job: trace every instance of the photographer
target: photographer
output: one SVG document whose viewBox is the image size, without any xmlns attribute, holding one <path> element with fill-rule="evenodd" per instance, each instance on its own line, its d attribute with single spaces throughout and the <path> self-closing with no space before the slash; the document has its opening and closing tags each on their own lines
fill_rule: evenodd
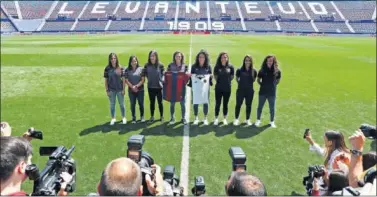
<svg viewBox="0 0 377 197">
<path fill-rule="evenodd" d="M 334 170 L 328 177 L 329 182 L 326 193 L 323 194 L 323 196 L 332 196 L 332 194 L 333 192 L 341 190 L 349 185 L 348 180 L 347 173 L 341 170 Z M 312 196 L 319 196 L 321 195 L 320 190 L 320 184 L 317 178 L 314 178 Z M 323 176 L 327 176 L 326 172 Z"/>
<path fill-rule="evenodd" d="M 101 179 L 97 189 L 100 196 L 142 196 L 143 192 L 142 179 L 143 179 L 141 171 L 139 165 L 132 160 L 128 158 L 123 157 L 114 160 L 109 163 L 106 167 L 101 177 Z M 154 195 L 161 195 L 163 190 L 163 183 L 160 166 L 155 165 L 151 166 L 156 169 L 155 180 L 151 180 L 151 177 L 148 175 L 145 177 L 149 192 Z"/>
<path fill-rule="evenodd" d="M 26 172 L 26 167 L 31 164 L 32 152 L 32 148 L 30 142 L 24 138 L 20 137 L 11 137 L 13 136 L 5 137 L 1 137 L 0 167 L 1 195 L 14 196 L 26 196 L 27 194 L 23 191 L 21 191 L 21 184 L 25 181 L 27 177 Z M 64 191 L 66 183 L 70 181 L 71 178 L 69 174 L 63 173 L 61 177 L 63 181 L 59 195 L 64 196 L 68 194 Z"/>
<path fill-rule="evenodd" d="M 258 177 L 251 175 L 244 171 L 237 171 L 233 172 L 225 186 L 226 194 L 229 196 L 267 196 L 267 194 L 265 186 L 261 180 Z"/>
<path fill-rule="evenodd" d="M 349 166 L 350 151 L 347 147 L 345 143 L 343 134 L 339 132 L 330 130 L 330 131 L 325 132 L 324 139 L 325 149 L 321 148 L 318 144 L 314 142 L 309 130 L 307 134 L 306 133 L 305 139 L 309 142 L 311 151 L 314 151 L 321 155 L 325 157 L 324 165 L 326 168 L 329 174 L 334 170 L 332 169 L 337 169 L 339 168 L 338 164 L 340 160 L 342 162 Z M 327 178 L 328 177 L 324 177 L 325 182 Z"/>
</svg>

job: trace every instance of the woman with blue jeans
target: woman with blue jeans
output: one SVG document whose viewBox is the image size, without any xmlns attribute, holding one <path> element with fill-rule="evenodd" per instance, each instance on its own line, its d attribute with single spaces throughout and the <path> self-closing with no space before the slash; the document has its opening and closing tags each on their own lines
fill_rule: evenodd
<svg viewBox="0 0 377 197">
<path fill-rule="evenodd" d="M 105 86 L 106 91 L 109 98 L 110 104 L 110 108 L 111 118 L 110 125 L 114 125 L 116 121 L 115 114 L 115 103 L 117 98 L 120 106 L 122 118 L 122 123 L 126 125 L 127 121 L 125 115 L 125 111 L 124 96 L 125 92 L 124 88 L 125 84 L 124 77 L 124 69 L 119 65 L 119 61 L 117 55 L 114 53 L 110 53 L 108 59 L 108 64 L 104 70 Z"/>
<path fill-rule="evenodd" d="M 269 55 L 264 59 L 261 70 L 259 71 L 258 76 L 257 82 L 260 84 L 259 99 L 258 107 L 257 112 L 257 120 L 255 124 L 256 126 L 260 126 L 261 122 L 261 118 L 262 110 L 266 101 L 267 100 L 269 104 L 270 112 L 270 125 L 272 128 L 276 128 L 276 126 L 274 122 L 275 114 L 275 110 L 276 92 L 277 86 L 280 81 L 281 77 L 281 71 L 279 70 L 277 61 L 275 56 Z"/>
<path fill-rule="evenodd" d="M 139 62 L 136 56 L 130 56 L 127 70 L 126 71 L 125 77 L 125 81 L 129 88 L 128 89 L 132 115 L 132 124 L 136 123 L 136 117 L 135 113 L 136 101 L 136 99 L 139 105 L 140 115 L 140 122 L 145 122 L 144 115 L 144 87 L 145 75 L 144 70 L 143 68 L 139 66 Z"/>
<path fill-rule="evenodd" d="M 187 65 L 184 64 L 184 54 L 178 51 L 173 54 L 173 61 L 172 63 L 168 65 L 167 71 L 174 72 L 180 72 L 187 73 L 188 69 Z M 181 122 L 185 125 L 187 124 L 187 121 L 185 117 L 185 92 L 183 92 L 183 97 L 181 101 L 180 102 L 182 118 Z M 175 122 L 175 103 L 177 102 L 171 102 L 170 104 L 170 108 L 171 118 L 169 124 L 174 124 Z"/>
</svg>

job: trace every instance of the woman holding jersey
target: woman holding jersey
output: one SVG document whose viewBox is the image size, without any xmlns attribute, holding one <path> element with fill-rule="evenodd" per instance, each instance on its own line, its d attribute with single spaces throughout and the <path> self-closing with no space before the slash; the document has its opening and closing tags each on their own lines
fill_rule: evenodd
<svg viewBox="0 0 377 197">
<path fill-rule="evenodd" d="M 148 58 L 148 62 L 146 63 L 144 68 L 145 74 L 148 80 L 148 91 L 150 102 L 150 109 L 151 117 L 149 121 L 150 123 L 154 122 L 154 118 L 155 104 L 156 98 L 157 98 L 160 115 L 160 121 L 164 121 L 163 114 L 162 93 L 162 89 L 163 85 L 162 82 L 164 70 L 164 66 L 159 62 L 158 54 L 157 51 L 153 50 L 149 52 Z"/>
<path fill-rule="evenodd" d="M 124 73 L 124 69 L 119 65 L 119 61 L 117 55 L 114 53 L 110 53 L 108 57 L 108 64 L 105 68 L 104 72 L 105 84 L 105 89 L 110 102 L 110 108 L 111 118 L 110 125 L 114 125 L 116 121 L 115 114 L 115 104 L 117 98 L 120 106 L 122 118 L 122 123 L 126 125 L 127 121 L 125 115 L 125 109 L 124 98 L 125 90 Z"/>
<path fill-rule="evenodd" d="M 210 75 L 209 79 L 210 80 L 206 82 L 209 83 L 209 86 L 212 86 L 212 72 L 209 60 L 209 56 L 207 52 L 205 50 L 201 50 L 197 55 L 195 61 L 196 62 L 192 65 L 191 72 L 192 77 L 196 77 L 198 78 L 203 77 L 206 75 Z M 193 124 L 197 126 L 199 122 L 198 113 L 199 104 L 194 104 L 193 106 L 194 110 L 194 114 L 195 118 Z M 204 125 L 208 125 L 207 114 L 208 116 L 208 103 L 204 103 L 203 106 L 204 119 L 203 122 Z M 189 86 L 192 86 L 193 90 L 193 92 L 199 90 L 195 90 L 195 88 L 192 84 L 192 80 L 190 80 Z M 208 91 L 208 99 L 209 97 L 209 89 Z"/>
<path fill-rule="evenodd" d="M 126 71 L 125 77 L 125 81 L 129 88 L 128 87 L 128 92 L 129 96 L 132 115 L 132 124 L 136 123 L 136 116 L 135 111 L 136 103 L 136 99 L 139 105 L 140 115 L 140 120 L 141 122 L 145 122 L 144 115 L 144 85 L 143 85 L 145 80 L 144 73 L 145 75 L 143 68 L 139 66 L 139 62 L 136 56 L 130 56 L 127 70 Z"/>
<path fill-rule="evenodd" d="M 214 76 L 216 81 L 215 92 L 215 97 L 216 101 L 215 108 L 215 116 L 214 125 L 218 125 L 218 117 L 222 99 L 223 101 L 223 115 L 224 117 L 223 124 L 227 126 L 228 104 L 231 93 L 231 81 L 233 80 L 234 76 L 234 67 L 230 64 L 229 63 L 229 57 L 227 53 L 223 52 L 221 52 L 218 57 L 217 60 L 214 70 Z"/>
<path fill-rule="evenodd" d="M 236 80 L 238 83 L 238 88 L 236 94 L 236 99 L 235 118 L 234 125 L 239 125 L 239 119 L 240 109 L 243 102 L 243 100 L 245 100 L 246 108 L 246 122 L 248 126 L 252 125 L 250 119 L 251 107 L 253 99 L 254 93 L 253 84 L 255 81 L 257 77 L 257 73 L 256 69 L 253 68 L 253 60 L 251 56 L 250 55 L 246 55 L 243 60 L 243 64 L 241 68 L 239 68 L 236 72 Z"/>
<path fill-rule="evenodd" d="M 272 55 L 268 55 L 264 60 L 261 68 L 258 74 L 258 78 L 257 80 L 260 85 L 259 98 L 257 113 L 257 120 L 255 124 L 256 126 L 260 126 L 261 122 L 261 118 L 262 110 L 267 99 L 269 104 L 270 112 L 270 126 L 273 128 L 277 128 L 274 122 L 275 114 L 275 110 L 276 92 L 277 86 L 280 81 L 281 77 L 281 71 L 279 70 L 277 61 L 276 57 Z"/>
<path fill-rule="evenodd" d="M 188 70 L 187 65 L 184 64 L 184 56 L 182 52 L 176 51 L 173 55 L 173 61 L 172 63 L 168 65 L 167 71 L 174 72 L 180 72 L 187 73 Z M 183 97 L 181 101 L 180 102 L 181 110 L 181 114 L 182 118 L 181 122 L 185 125 L 187 124 L 187 121 L 185 117 L 185 92 L 183 92 Z M 171 118 L 169 124 L 174 124 L 175 122 L 175 103 L 177 102 L 171 102 L 170 104 L 170 108 Z M 185 85 L 187 82 L 187 80 L 184 81 L 186 82 Z"/>
</svg>

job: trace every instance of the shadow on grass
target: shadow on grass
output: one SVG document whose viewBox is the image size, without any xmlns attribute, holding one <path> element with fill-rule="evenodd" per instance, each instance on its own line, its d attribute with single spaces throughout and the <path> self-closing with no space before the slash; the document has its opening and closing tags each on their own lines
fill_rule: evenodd
<svg viewBox="0 0 377 197">
<path fill-rule="evenodd" d="M 291 196 L 308 196 L 303 194 L 302 194 L 295 192 L 297 191 L 292 191 Z"/>
<path fill-rule="evenodd" d="M 147 126 L 146 123 L 139 123 L 133 124 L 129 123 L 124 125 L 119 122 L 113 125 L 110 125 L 110 122 L 105 122 L 107 123 L 97 125 L 86 129 L 82 130 L 79 135 L 82 136 L 88 135 L 89 134 L 98 132 L 107 133 L 113 131 L 119 131 L 119 134 L 124 134 L 130 131 L 138 130 Z"/>
<path fill-rule="evenodd" d="M 172 125 L 168 125 L 168 122 L 164 122 L 166 123 L 159 124 L 155 126 L 148 128 L 143 129 L 140 135 L 144 135 L 149 136 L 149 135 L 156 136 L 167 136 L 172 137 L 179 136 L 183 136 L 183 127 L 184 125 L 178 122 Z M 180 126 L 177 126 L 178 125 Z"/>
</svg>

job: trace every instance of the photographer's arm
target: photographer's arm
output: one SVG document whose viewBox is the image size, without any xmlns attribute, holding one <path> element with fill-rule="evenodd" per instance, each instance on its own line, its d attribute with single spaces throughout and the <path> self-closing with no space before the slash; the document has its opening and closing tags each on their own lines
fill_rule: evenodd
<svg viewBox="0 0 377 197">
<path fill-rule="evenodd" d="M 359 176 L 363 173 L 362 156 L 363 155 L 358 155 L 352 154 L 351 156 L 351 160 L 349 169 L 349 173 L 348 177 L 349 181 L 349 185 L 353 187 L 358 187 Z M 352 150 L 356 150 L 362 152 L 363 150 L 363 146 L 365 141 L 365 137 L 363 133 L 359 130 L 358 129 L 349 139 L 350 142 L 352 146 Z"/>
<path fill-rule="evenodd" d="M 28 129 L 23 135 L 23 137 L 27 139 L 29 142 L 33 139 L 30 135 L 30 131 L 33 131 L 35 129 L 32 127 Z"/>
<path fill-rule="evenodd" d="M 308 132 L 308 134 L 305 138 L 308 142 L 310 145 L 310 150 L 313 151 L 317 152 L 320 155 L 324 156 L 325 152 L 323 148 L 322 148 L 317 144 L 315 142 L 312 138 L 310 132 Z"/>
<path fill-rule="evenodd" d="M 145 178 L 146 179 L 146 183 L 148 187 L 149 192 L 154 195 L 159 196 L 163 195 L 163 187 L 164 183 L 163 178 L 161 174 L 161 167 L 155 164 L 151 166 L 153 167 L 151 168 L 156 168 L 155 179 L 155 181 L 154 182 L 148 174 L 147 174 Z"/>
<path fill-rule="evenodd" d="M 65 191 L 66 188 L 68 183 L 71 182 L 72 178 L 73 178 L 72 175 L 71 175 L 68 173 L 66 172 L 64 172 L 60 175 L 63 181 L 61 184 L 60 190 L 59 191 L 57 195 L 60 196 L 67 196 L 68 194 L 69 193 Z"/>
</svg>

